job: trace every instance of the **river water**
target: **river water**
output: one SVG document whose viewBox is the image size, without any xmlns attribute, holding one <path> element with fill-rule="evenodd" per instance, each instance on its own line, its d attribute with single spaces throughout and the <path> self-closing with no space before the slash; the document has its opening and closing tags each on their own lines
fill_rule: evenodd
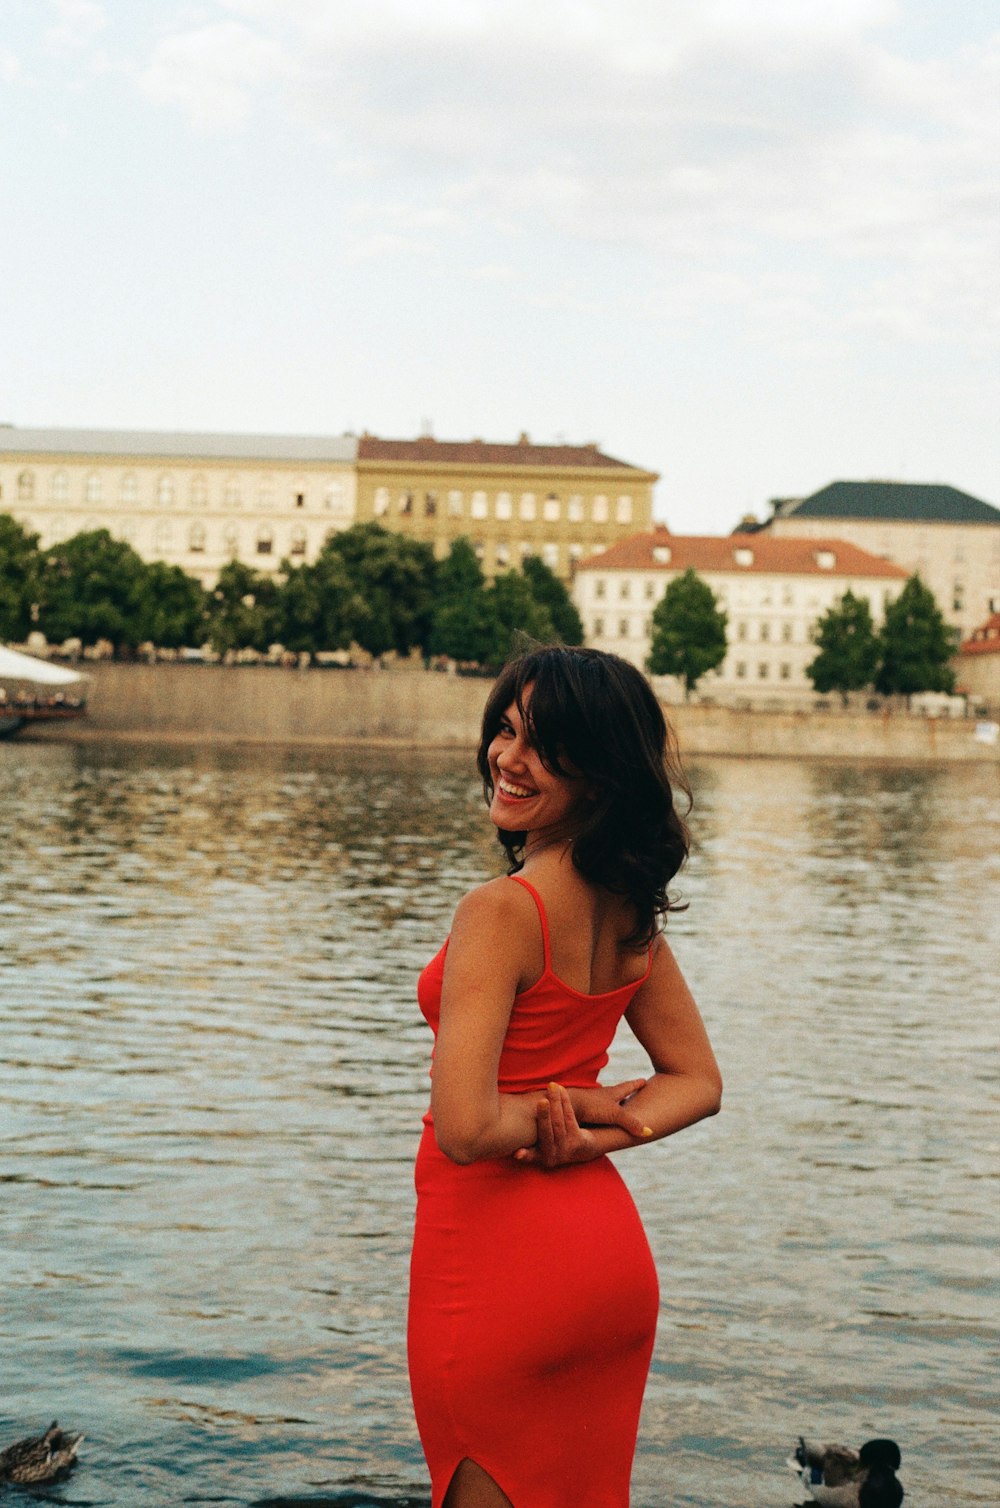
<svg viewBox="0 0 1000 1508">
<path fill-rule="evenodd" d="M 80 1469 L 50 1497 L 66 1504 L 426 1504 L 427 1480 L 409 1408 L 403 1341 L 412 1159 L 426 1097 L 429 1035 L 414 1006 L 414 977 L 442 940 L 458 896 L 498 866 L 468 756 L 422 752 L 193 749 L 15 742 L 0 746 L 0 1021 L 6 1066 L 0 1082 L 0 1255 L 3 1277 L 0 1445 L 58 1420 L 87 1434 Z M 851 1442 L 886 1433 L 901 1442 L 907 1501 L 917 1508 L 997 1503 L 990 1397 L 996 1369 L 996 1145 L 998 774 L 988 766 L 906 768 L 706 759 L 694 765 L 696 852 L 681 885 L 691 907 L 670 922 L 674 947 L 702 1005 L 728 1082 L 723 1115 L 672 1140 L 618 1159 L 643 1214 L 660 1270 L 664 1303 L 633 1480 L 635 1508 L 782 1508 L 802 1498 L 782 1462 L 800 1431 Z M 641 1057 L 623 1041 L 614 1061 L 621 1076 L 642 1070 Z"/>
</svg>

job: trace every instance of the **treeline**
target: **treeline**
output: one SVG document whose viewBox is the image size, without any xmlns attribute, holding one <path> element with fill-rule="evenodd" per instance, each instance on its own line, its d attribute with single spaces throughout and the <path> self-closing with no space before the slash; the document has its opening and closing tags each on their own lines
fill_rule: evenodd
<svg viewBox="0 0 1000 1508">
<path fill-rule="evenodd" d="M 208 644 L 218 654 L 247 649 L 263 652 L 277 643 L 294 652 L 336 651 L 356 646 L 374 656 L 413 651 L 493 668 L 503 663 L 518 631 L 544 642 L 582 643 L 582 624 L 563 584 L 538 557 L 528 557 L 521 572 L 509 571 L 488 585 L 469 540 L 457 539 L 444 559 L 436 561 L 431 547 L 368 523 L 331 535 L 314 563 L 296 565 L 284 559 L 275 575 L 234 560 L 224 566 L 213 589 L 208 590 L 178 566 L 146 561 L 129 545 L 104 530 L 86 531 L 46 550 L 9 515 L 0 515 L 0 640 L 21 642 L 34 630 L 56 644 L 75 637 L 87 644 L 108 640 L 120 656 L 149 644 L 168 649 Z"/>
</svg>

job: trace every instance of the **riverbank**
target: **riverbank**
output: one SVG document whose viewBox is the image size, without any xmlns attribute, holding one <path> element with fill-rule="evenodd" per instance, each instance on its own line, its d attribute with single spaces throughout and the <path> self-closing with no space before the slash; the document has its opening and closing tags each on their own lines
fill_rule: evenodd
<svg viewBox="0 0 1000 1508">
<path fill-rule="evenodd" d="M 487 681 L 420 671 L 335 670 L 106 663 L 93 666 L 86 720 L 30 730 L 31 740 L 86 741 L 105 739 L 213 743 L 360 744 L 436 748 L 476 746 Z M 973 720 L 934 719 L 898 712 L 750 711 L 694 704 L 668 708 L 683 754 L 900 761 L 971 761 L 1000 763 L 1000 744 L 977 741 Z"/>
</svg>

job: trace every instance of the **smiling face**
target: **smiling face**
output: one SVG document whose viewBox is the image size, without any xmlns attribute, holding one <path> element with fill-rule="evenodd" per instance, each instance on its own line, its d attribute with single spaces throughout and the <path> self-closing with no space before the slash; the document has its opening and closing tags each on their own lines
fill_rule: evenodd
<svg viewBox="0 0 1000 1508">
<path fill-rule="evenodd" d="M 496 734 L 489 745 L 487 754 L 493 789 L 489 815 L 495 826 L 506 831 L 528 833 L 527 848 L 541 840 L 552 841 L 572 835 L 576 826 L 575 818 L 584 793 L 583 781 L 578 776 L 559 774 L 547 768 L 532 742 L 517 704 L 512 702 L 503 714 Z M 526 708 L 530 701 L 530 687 L 524 697 Z"/>
</svg>

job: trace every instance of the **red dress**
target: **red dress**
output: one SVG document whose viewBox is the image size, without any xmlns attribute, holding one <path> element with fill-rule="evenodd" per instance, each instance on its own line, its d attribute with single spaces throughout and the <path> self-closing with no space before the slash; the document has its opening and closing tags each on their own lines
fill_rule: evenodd
<svg viewBox="0 0 1000 1508">
<path fill-rule="evenodd" d="M 642 1397 L 653 1345 L 659 1298 L 654 1264 L 636 1207 L 608 1157 L 548 1171 L 507 1158 L 457 1165 L 439 1151 L 428 1111 L 416 1163 L 417 1213 L 412 1257 L 408 1341 L 410 1378 L 417 1422 L 432 1481 L 432 1508 L 440 1508 L 457 1466 L 468 1457 L 490 1474 L 516 1508 L 626 1508 Z M 500 1092 L 527 1092 L 554 1080 L 568 1087 L 593 1086 L 604 1066 L 615 1029 L 643 980 L 603 994 L 587 995 L 566 986 L 552 971 L 547 920 L 541 899 L 526 879 L 512 876 L 534 896 L 542 926 L 545 966 L 539 981 L 515 998 L 498 1070 Z M 436 1033 L 447 943 L 419 977 L 420 1009 Z"/>
</svg>

